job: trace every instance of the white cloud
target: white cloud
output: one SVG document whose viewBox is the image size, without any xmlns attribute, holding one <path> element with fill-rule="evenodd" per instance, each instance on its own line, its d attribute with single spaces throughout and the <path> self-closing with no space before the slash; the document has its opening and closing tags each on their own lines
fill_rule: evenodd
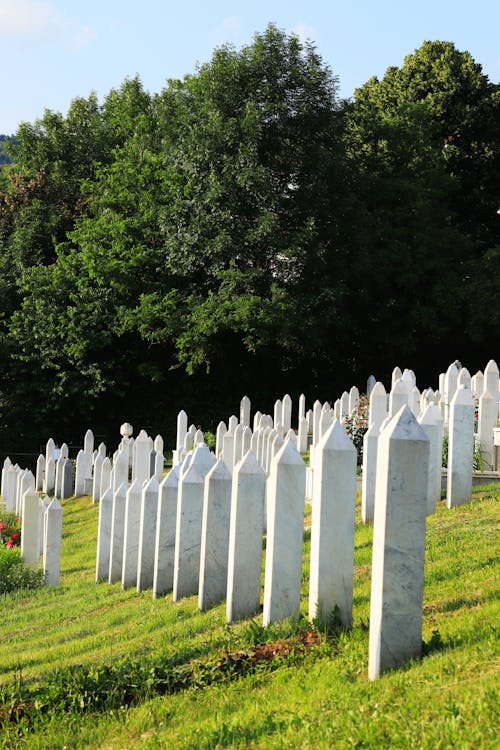
<svg viewBox="0 0 500 750">
<path fill-rule="evenodd" d="M 292 33 L 296 34 L 299 39 L 302 43 L 309 41 L 314 42 L 317 38 L 318 34 L 317 30 L 313 27 L 303 22 L 298 22 L 292 30 Z"/>
<path fill-rule="evenodd" d="M 43 36 L 56 30 L 60 27 L 61 18 L 59 13 L 50 3 L 33 0 L 0 0 L 0 36 Z"/>
<path fill-rule="evenodd" d="M 73 51 L 78 51 L 96 37 L 96 31 L 89 26 L 83 26 L 62 15 L 53 3 L 40 0 L 0 0 L 0 37 L 26 37 L 46 41 L 62 40 Z"/>
</svg>

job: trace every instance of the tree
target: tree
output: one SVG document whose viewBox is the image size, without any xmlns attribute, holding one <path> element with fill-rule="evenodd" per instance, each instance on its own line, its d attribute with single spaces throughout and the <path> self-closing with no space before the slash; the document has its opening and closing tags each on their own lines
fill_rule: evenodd
<svg viewBox="0 0 500 750">
<path fill-rule="evenodd" d="M 497 178 L 498 141 L 491 126 L 496 92 L 468 53 L 458 52 L 450 42 L 425 42 L 419 50 L 405 58 L 402 68 L 389 68 L 382 80 L 372 78 L 356 92 L 354 100 L 347 113 L 347 145 L 354 172 L 358 175 L 355 191 L 360 199 L 359 211 L 361 230 L 356 241 L 365 248 L 367 272 L 357 285 L 360 289 L 372 288 L 372 293 L 361 295 L 372 311 L 366 308 L 369 340 L 379 339 L 394 363 L 403 354 L 412 360 L 424 344 L 430 364 L 437 356 L 445 361 L 453 353 L 457 334 L 462 336 L 468 320 L 464 312 L 470 306 L 470 278 L 484 249 L 493 239 L 495 232 L 493 183 Z M 422 356 L 418 356 L 418 366 L 422 368 Z M 382 335 L 390 326 L 390 336 Z"/>
</svg>

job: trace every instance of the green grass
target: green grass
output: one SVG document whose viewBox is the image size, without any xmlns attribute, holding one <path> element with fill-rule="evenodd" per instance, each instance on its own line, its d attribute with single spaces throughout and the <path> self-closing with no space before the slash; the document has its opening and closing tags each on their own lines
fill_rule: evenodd
<svg viewBox="0 0 500 750">
<path fill-rule="evenodd" d="M 339 633 L 333 638 L 323 638 L 305 653 L 280 658 L 269 669 L 267 663 L 232 680 L 216 674 L 200 686 L 143 701 L 138 705 L 105 712 L 48 712 L 39 716 L 27 735 L 18 736 L 11 725 L 0 734 L 0 747 L 55 748 L 218 748 L 229 747 L 278 748 L 493 748 L 497 746 L 498 711 L 498 640 L 495 629 L 500 613 L 498 601 L 498 545 L 500 489 L 492 485 L 476 488 L 471 504 L 448 511 L 441 502 L 435 515 L 429 518 L 427 531 L 423 634 L 427 656 L 371 683 L 367 679 L 369 597 L 372 529 L 360 524 L 358 506 L 355 561 L 354 621 L 352 631 Z M 224 604 L 200 614 L 195 596 L 174 605 L 170 596 L 153 602 L 150 592 L 121 591 L 120 585 L 94 584 L 97 509 L 86 497 L 64 501 L 61 586 L 0 597 L 0 688 L 20 684 L 26 691 L 44 690 L 55 668 L 78 664 L 90 667 L 107 663 L 117 666 L 126 656 L 148 664 L 170 658 L 176 664 L 199 664 L 211 669 L 224 662 L 226 652 L 251 651 L 252 637 L 272 641 L 295 632 L 290 624 L 267 631 L 247 623 L 226 626 Z M 302 611 L 307 610 L 309 531 L 305 532 Z"/>
</svg>

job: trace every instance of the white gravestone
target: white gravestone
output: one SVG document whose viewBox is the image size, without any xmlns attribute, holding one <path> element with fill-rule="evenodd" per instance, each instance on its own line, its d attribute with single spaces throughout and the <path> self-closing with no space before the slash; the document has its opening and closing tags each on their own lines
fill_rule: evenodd
<svg viewBox="0 0 500 750">
<path fill-rule="evenodd" d="M 306 418 L 302 417 L 299 421 L 298 430 L 298 448 L 300 453 L 302 454 L 307 452 L 308 444 L 308 423 Z"/>
<path fill-rule="evenodd" d="M 282 401 L 279 399 L 277 399 L 274 404 L 273 415 L 273 425 L 274 429 L 278 430 L 283 424 L 282 419 Z"/>
<path fill-rule="evenodd" d="M 197 466 L 191 463 L 185 474 L 180 478 L 178 494 L 174 564 L 173 593 L 173 600 L 178 601 L 183 597 L 192 595 L 198 592 L 200 557 L 204 477 L 200 474 Z"/>
<path fill-rule="evenodd" d="M 306 412 L 306 399 L 304 394 L 299 395 L 298 414 L 298 425 L 300 425 L 300 420 L 305 418 Z"/>
<path fill-rule="evenodd" d="M 113 494 L 111 488 L 109 487 L 101 496 L 99 507 L 98 530 L 96 565 L 96 582 L 108 580 L 109 574 L 110 546 L 113 503 Z"/>
<path fill-rule="evenodd" d="M 163 480 L 164 465 L 165 461 L 163 453 L 157 452 L 155 456 L 155 468 L 154 475 L 159 483 Z"/>
<path fill-rule="evenodd" d="M 349 392 L 349 414 L 351 414 L 357 409 L 359 402 L 359 391 L 356 386 L 352 386 Z"/>
<path fill-rule="evenodd" d="M 494 459 L 493 428 L 497 427 L 498 407 L 497 399 L 493 397 L 489 390 L 484 390 L 479 398 L 478 413 L 478 421 L 477 432 L 479 447 L 481 452 L 481 456 L 485 470 L 492 470 Z"/>
<path fill-rule="evenodd" d="M 402 406 L 408 405 L 408 392 L 402 380 L 396 381 L 391 389 L 389 397 L 389 415 L 391 418 L 400 410 Z"/>
<path fill-rule="evenodd" d="M 205 477 L 204 489 L 199 578 L 198 605 L 200 610 L 207 609 L 225 598 L 227 590 L 227 576 L 232 476 L 222 459 L 220 458 Z"/>
<path fill-rule="evenodd" d="M 91 478 L 92 476 L 93 450 L 94 452 L 94 436 L 92 430 L 88 429 L 84 437 L 85 470 L 84 478 Z"/>
<path fill-rule="evenodd" d="M 113 464 L 113 492 L 116 493 L 123 483 L 128 487 L 128 478 L 129 470 L 128 453 L 125 451 L 119 451 Z"/>
<path fill-rule="evenodd" d="M 80 496 L 84 495 L 85 484 L 86 470 L 86 457 L 84 451 L 80 450 L 77 455 L 76 463 L 75 478 L 75 495 Z"/>
<path fill-rule="evenodd" d="M 138 555 L 139 551 L 140 520 L 141 516 L 142 486 L 138 480 L 134 480 L 128 489 L 126 496 L 124 531 L 124 540 L 121 583 L 123 589 L 137 586 Z"/>
<path fill-rule="evenodd" d="M 259 411 L 257 411 L 254 416 L 253 423 L 253 432 L 254 432 L 259 429 L 262 416 L 262 413 Z"/>
<path fill-rule="evenodd" d="M 93 479 L 92 500 L 94 504 L 100 501 L 100 497 L 101 472 L 103 461 L 103 456 L 98 452 L 95 458 L 93 470 Z"/>
<path fill-rule="evenodd" d="M 102 498 L 104 494 L 108 489 L 112 489 L 111 482 L 111 473 L 112 469 L 110 460 L 107 456 L 103 460 L 101 467 L 100 484 L 100 498 Z"/>
<path fill-rule="evenodd" d="M 260 600 L 260 585 L 264 518 L 265 472 L 250 450 L 234 470 L 231 503 L 228 564 L 228 577 L 226 609 L 226 619 L 230 622 L 250 616 L 258 612 Z"/>
<path fill-rule="evenodd" d="M 387 669 L 395 667 L 412 658 L 421 658 L 424 559 L 429 449 L 429 440 L 406 405 L 394 416 L 381 434 L 379 441 L 373 544 L 369 642 L 369 662 L 368 675 L 370 680 L 376 679 Z"/>
<path fill-rule="evenodd" d="M 283 397 L 282 404 L 282 417 L 283 433 L 285 434 L 291 429 L 292 409 L 292 400 L 289 394 L 287 394 Z"/>
<path fill-rule="evenodd" d="M 3 497 L 7 512 L 13 512 L 15 509 L 15 489 L 16 485 L 17 471 L 14 466 L 10 466 L 6 472 L 5 487 L 5 494 Z"/>
<path fill-rule="evenodd" d="M 21 554 L 24 562 L 32 567 L 36 569 L 38 565 L 40 556 L 39 533 L 40 533 L 39 518 L 39 497 L 34 487 L 29 487 L 24 493 L 22 499 L 22 507 L 21 514 L 22 518 L 21 535 Z"/>
<path fill-rule="evenodd" d="M 250 425 L 250 416 L 251 406 L 250 399 L 246 395 L 241 399 L 240 406 L 240 424 L 249 427 Z"/>
<path fill-rule="evenodd" d="M 134 450 L 135 454 L 134 459 L 134 470 L 133 475 L 134 479 L 138 479 L 141 484 L 150 479 L 150 457 L 151 451 L 149 438 L 145 430 L 141 430 L 134 444 Z"/>
<path fill-rule="evenodd" d="M 231 471 L 233 470 L 234 460 L 234 449 L 235 437 L 233 431 L 227 430 L 223 436 L 222 441 L 222 457 L 227 467 Z"/>
<path fill-rule="evenodd" d="M 42 454 L 38 456 L 36 467 L 36 482 L 35 486 L 37 491 L 42 491 L 43 489 L 45 474 L 45 456 Z M 3 485 L 2 487 L 2 497 L 3 495 Z M 3 471 L 2 473 L 2 480 L 3 478 Z"/>
<path fill-rule="evenodd" d="M 44 579 L 45 585 L 51 586 L 55 586 L 59 585 L 60 573 L 61 543 L 62 539 L 62 509 L 57 499 L 58 498 L 54 498 L 45 510 L 43 557 L 43 563 Z"/>
<path fill-rule="evenodd" d="M 496 360 L 490 360 L 487 365 L 484 372 L 483 390 L 487 390 L 491 393 L 496 404 L 496 415 L 498 420 L 499 398 L 499 369 L 495 361 Z"/>
<path fill-rule="evenodd" d="M 46 444 L 46 450 L 45 455 L 46 463 L 48 462 L 50 458 L 54 458 L 55 460 L 54 452 L 55 454 L 55 444 L 53 439 L 49 438 Z"/>
<path fill-rule="evenodd" d="M 292 439 L 287 440 L 273 460 L 267 487 L 267 533 L 264 592 L 263 626 L 292 617 L 298 619 L 300 615 L 300 599 L 305 493 L 305 481 L 306 467 Z"/>
<path fill-rule="evenodd" d="M 188 420 L 187 414 L 183 409 L 178 413 L 177 420 L 177 426 L 176 449 L 177 451 L 181 450 L 184 444 L 184 440 L 187 432 Z"/>
<path fill-rule="evenodd" d="M 436 509 L 437 498 L 436 495 L 436 471 L 439 471 L 439 477 L 441 477 L 441 460 L 439 460 L 442 454 L 442 429 L 436 420 L 434 408 L 432 405 L 428 405 L 418 420 L 421 427 L 429 439 L 429 459 L 427 481 L 427 515 L 434 513 Z"/>
<path fill-rule="evenodd" d="M 224 422 L 220 421 L 217 427 L 216 434 L 216 449 L 215 451 L 217 459 L 221 455 L 223 442 L 223 435 L 227 432 L 227 428 Z"/>
<path fill-rule="evenodd" d="M 455 393 L 450 405 L 449 428 L 447 487 L 446 504 L 448 508 L 470 502 L 472 486 L 473 451 L 474 439 L 474 422 L 475 406 L 469 389 L 461 386 Z"/>
<path fill-rule="evenodd" d="M 391 379 L 391 391 L 397 381 L 401 379 L 403 374 L 401 370 L 397 365 L 393 370 L 392 372 Z"/>
<path fill-rule="evenodd" d="M 138 592 L 148 588 L 152 588 L 154 575 L 154 565 L 156 530 L 156 525 L 158 509 L 158 503 L 159 485 L 155 477 L 151 477 L 148 482 L 144 485 L 142 490 L 138 556 L 137 587 Z"/>
<path fill-rule="evenodd" d="M 180 467 L 178 463 L 168 473 L 159 486 L 159 494 L 156 530 L 153 588 L 153 599 L 161 596 L 172 590 L 173 585 L 177 505 Z"/>
<path fill-rule="evenodd" d="M 387 394 L 383 384 L 379 382 L 374 385 L 370 394 L 370 405 L 368 411 L 368 423 L 371 425 L 375 423 L 379 428 L 387 415 Z"/>
<path fill-rule="evenodd" d="M 336 607 L 344 627 L 350 627 L 352 620 L 353 573 L 354 567 L 354 517 L 355 507 L 357 451 L 339 421 L 335 421 L 319 445 L 315 457 L 315 470 L 312 505 L 309 602 L 309 619 L 317 618 L 326 623 Z"/>
<path fill-rule="evenodd" d="M 116 490 L 113 494 L 113 499 L 110 544 L 110 554 L 109 575 L 108 579 L 110 584 L 121 580 L 122 576 L 123 554 L 125 526 L 125 516 L 127 485 L 124 481 Z"/>
</svg>

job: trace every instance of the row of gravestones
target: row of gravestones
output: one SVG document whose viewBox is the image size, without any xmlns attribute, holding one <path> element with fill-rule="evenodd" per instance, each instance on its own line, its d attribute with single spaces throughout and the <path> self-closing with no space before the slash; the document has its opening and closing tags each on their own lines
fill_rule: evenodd
<svg viewBox="0 0 500 750">
<path fill-rule="evenodd" d="M 123 587 L 152 588 L 155 597 L 172 590 L 174 601 L 196 593 L 202 610 L 226 598 L 227 620 L 231 621 L 255 614 L 259 609 L 262 548 L 264 529 L 267 525 L 263 612 L 263 624 L 299 616 L 303 538 L 306 467 L 290 432 L 271 462 L 269 476 L 250 448 L 230 472 L 222 457 L 216 458 L 202 442 L 166 475 L 160 486 L 154 477 L 141 487 L 137 480 L 127 489 L 125 483 L 104 495 L 100 504 L 96 580 L 121 581 Z M 375 519 L 369 669 L 372 679 L 384 670 L 420 654 L 423 587 L 423 563 L 427 489 L 430 441 L 406 404 L 399 409 L 382 432 L 378 454 L 376 515 Z M 356 449 L 339 421 L 335 419 L 315 447 L 315 477 L 312 504 L 309 603 L 309 616 L 326 620 L 335 608 L 345 626 L 351 625 L 354 558 L 354 521 L 356 486 Z"/>
<path fill-rule="evenodd" d="M 216 600 L 227 596 L 228 618 L 237 618 L 255 611 L 255 602 L 245 588 L 246 570 L 252 569 L 252 560 L 247 560 L 244 553 L 246 535 L 244 529 L 240 539 L 237 533 L 239 527 L 236 520 L 233 544 L 228 549 L 226 562 L 221 566 L 217 551 L 226 548 L 219 543 L 210 546 L 210 523 L 205 518 L 206 497 L 205 474 L 226 472 L 231 479 L 231 506 L 238 508 L 243 501 L 233 500 L 235 486 L 246 483 L 239 480 L 241 470 L 243 479 L 247 481 L 247 459 L 253 459 L 264 477 L 268 474 L 268 509 L 266 515 L 262 509 L 262 526 L 260 540 L 267 521 L 269 564 L 266 557 L 266 589 L 264 599 L 264 619 L 268 622 L 297 613 L 282 605 L 282 600 L 293 601 L 292 588 L 284 572 L 301 569 L 292 538 L 282 539 L 290 514 L 288 510 L 280 515 L 283 504 L 273 499 L 270 487 L 277 455 L 286 452 L 290 458 L 296 435 L 290 431 L 291 399 L 286 397 L 275 405 L 274 416 L 255 414 L 253 434 L 249 428 L 250 404 L 246 396 L 241 403 L 240 423 L 233 416 L 226 431 L 219 424 L 217 455 L 222 454 L 223 458 L 218 468 L 207 466 L 202 472 L 197 465 L 201 453 L 210 456 L 212 464 L 216 461 L 203 443 L 203 435 L 193 427 L 187 430 L 187 416 L 182 411 L 178 418 L 177 464 L 159 487 L 158 476 L 151 478 L 152 449 L 158 446 L 142 431 L 138 438 L 136 451 L 130 451 L 130 437 L 125 436 L 113 463 L 114 477 L 102 491 L 99 528 L 97 575 L 99 579 L 122 580 L 123 585 L 136 585 L 141 589 L 152 585 L 155 596 L 164 593 L 166 586 L 173 589 L 175 599 L 198 591 L 201 607 L 209 606 L 213 601 L 209 585 L 218 578 L 210 571 L 211 562 L 216 561 L 216 569 L 226 569 L 219 582 Z M 317 405 L 307 415 L 301 416 L 306 401 L 302 396 L 299 405 L 299 437 L 301 419 L 307 422 L 307 433 L 312 433 L 313 444 L 311 454 L 315 479 L 313 491 L 314 499 L 321 495 L 323 465 L 320 447 L 328 435 L 338 442 L 340 425 L 328 405 Z M 389 405 L 389 415 L 399 414 L 409 404 L 408 414 L 415 410 L 415 385 L 410 389 L 404 384 L 413 380 L 411 371 L 406 371 L 394 380 L 390 395 L 381 392 L 382 385 L 368 382 L 372 392 L 370 414 L 377 414 L 377 395 L 380 416 Z M 465 456 L 472 455 L 471 442 L 463 439 L 463 425 L 468 424 L 467 433 L 470 437 L 471 396 L 463 382 L 452 403 L 448 404 L 448 418 L 450 429 L 450 456 L 459 455 L 453 446 L 461 446 Z M 327 598 L 322 595 L 321 584 L 330 580 L 324 573 L 326 562 L 322 561 L 316 575 L 311 564 L 310 612 L 321 606 L 323 616 L 333 608 Z M 321 539 L 324 535 L 320 524 L 316 521 L 317 533 L 312 532 L 312 549 L 318 550 L 316 559 L 320 560 Z M 344 623 L 350 622 L 350 606 L 341 606 L 342 595 L 338 594 L 333 606 L 338 606 Z M 426 428 L 428 420 L 421 420 L 421 430 L 426 432 L 430 455 L 436 456 L 437 450 L 432 451 L 433 440 L 428 434 L 436 431 Z M 429 505 L 430 466 L 436 464 L 428 458 L 426 466 L 426 512 Z M 351 388 L 347 410 L 339 413 L 341 418 L 356 406 L 358 394 Z M 301 486 L 301 480 L 281 480 L 277 485 L 285 485 L 290 496 L 291 486 Z M 433 399 L 424 391 L 419 402 L 429 411 Z M 259 569 L 259 576 L 253 577 L 253 593 L 260 590 L 255 581 L 260 580 L 260 552 L 258 565 L 253 558 L 254 570 Z M 192 484 L 203 485 L 202 496 L 198 485 L 197 502 L 191 502 Z M 380 459 L 376 458 L 375 493 L 380 482 Z M 336 565 L 332 575 L 341 570 L 343 582 L 350 579 L 345 575 L 346 564 Z M 386 431 L 383 424 L 379 424 L 378 454 Z M 233 520 L 214 525 L 217 529 L 233 528 Z M 302 529 L 304 491 L 300 491 L 301 500 L 300 525 Z M 128 489 L 128 467 L 132 463 L 132 486 Z M 280 474 L 278 465 L 275 474 L 288 477 L 292 471 L 289 467 Z M 182 497 L 189 517 L 183 524 Z M 242 578 L 238 579 L 239 561 L 243 561 Z M 316 499 L 313 503 L 313 519 L 320 502 Z M 238 513 L 231 511 L 225 519 L 238 518 Z M 333 592 L 335 586 L 328 582 L 326 589 Z M 169 568 L 172 572 L 172 584 L 168 584 Z M 127 472 L 120 470 L 120 463 L 126 464 Z M 192 453 L 188 452 L 190 443 L 196 446 Z M 484 376 L 493 369 L 490 362 Z M 172 510 L 174 495 L 176 500 L 174 516 Z M 127 454 L 128 462 L 124 461 L 120 453 Z M 223 466 L 225 456 L 231 466 Z M 472 403 L 472 434 L 474 424 Z M 94 490 L 97 483 L 94 470 Z M 350 594 L 352 602 L 352 572 Z M 175 535 L 172 542 L 172 531 L 175 527 Z M 456 463 L 460 466 L 464 463 L 457 459 Z M 464 403 L 464 394 L 470 402 Z M 306 468 L 302 465 L 297 474 Z M 337 473 L 334 484 L 338 484 Z M 440 441 L 434 438 L 434 445 Z M 471 474 L 471 466 L 466 473 Z"/>
</svg>

